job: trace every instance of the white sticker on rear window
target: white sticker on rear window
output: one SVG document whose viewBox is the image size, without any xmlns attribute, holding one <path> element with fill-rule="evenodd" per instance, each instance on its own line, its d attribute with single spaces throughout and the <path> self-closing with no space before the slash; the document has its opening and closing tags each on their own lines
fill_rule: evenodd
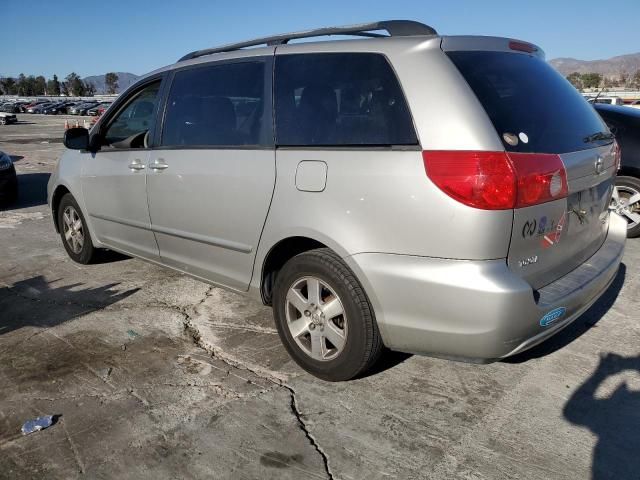
<svg viewBox="0 0 640 480">
<path fill-rule="evenodd" d="M 504 133 L 503 136 L 503 140 L 508 144 L 512 146 L 516 146 L 519 142 L 518 138 L 515 134 L 511 133 Z"/>
</svg>

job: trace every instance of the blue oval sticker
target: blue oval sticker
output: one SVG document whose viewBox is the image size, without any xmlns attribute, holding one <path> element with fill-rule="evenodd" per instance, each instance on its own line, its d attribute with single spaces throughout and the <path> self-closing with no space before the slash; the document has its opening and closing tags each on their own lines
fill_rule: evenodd
<svg viewBox="0 0 640 480">
<path fill-rule="evenodd" d="M 566 307 L 559 307 L 553 310 L 552 310 L 546 314 L 541 318 L 539 323 L 542 327 L 546 327 L 554 323 L 565 315 L 566 311 Z"/>
</svg>

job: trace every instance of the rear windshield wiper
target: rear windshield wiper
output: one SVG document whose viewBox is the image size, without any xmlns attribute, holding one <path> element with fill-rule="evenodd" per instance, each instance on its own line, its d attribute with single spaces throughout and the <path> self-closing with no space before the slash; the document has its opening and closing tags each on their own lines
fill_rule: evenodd
<svg viewBox="0 0 640 480">
<path fill-rule="evenodd" d="M 613 134 L 609 132 L 604 132 L 600 131 L 602 132 L 597 132 L 584 137 L 583 141 L 586 143 L 589 143 L 597 141 L 611 140 L 615 138 Z"/>
</svg>

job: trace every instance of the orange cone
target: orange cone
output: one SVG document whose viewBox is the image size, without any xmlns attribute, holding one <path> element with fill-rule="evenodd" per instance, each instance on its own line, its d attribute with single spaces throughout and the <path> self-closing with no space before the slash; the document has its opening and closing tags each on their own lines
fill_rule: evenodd
<svg viewBox="0 0 640 480">
<path fill-rule="evenodd" d="M 79 126 L 79 122 L 77 119 L 76 122 L 75 127 L 78 128 Z"/>
<path fill-rule="evenodd" d="M 69 124 L 68 120 L 65 120 L 64 126 L 65 130 L 68 130 L 69 128 Z"/>
</svg>

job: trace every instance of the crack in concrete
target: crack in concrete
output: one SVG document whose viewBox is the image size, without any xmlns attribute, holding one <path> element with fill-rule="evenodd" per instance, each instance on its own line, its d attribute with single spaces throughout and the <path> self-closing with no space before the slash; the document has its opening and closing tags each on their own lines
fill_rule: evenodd
<svg viewBox="0 0 640 480">
<path fill-rule="evenodd" d="M 76 445 L 72 440 L 66 427 L 66 424 L 64 418 L 61 418 L 60 421 L 67 440 L 70 446 L 75 461 L 81 474 L 85 474 L 85 467 L 78 450 Z"/>
<path fill-rule="evenodd" d="M 326 474 L 329 479 L 333 480 L 334 476 L 331 470 L 329 462 L 329 458 L 326 452 L 322 448 L 317 440 L 310 431 L 307 426 L 305 421 L 303 420 L 301 411 L 300 411 L 295 390 L 288 385 L 282 384 L 281 386 L 289 391 L 291 400 L 290 407 L 293 414 L 296 419 L 300 429 L 301 429 L 310 443 L 318 453 L 321 456 Z"/>
<path fill-rule="evenodd" d="M 214 358 L 216 358 L 233 368 L 246 370 L 254 375 L 288 391 L 290 398 L 290 409 L 299 427 L 311 445 L 321 457 L 327 478 L 331 480 L 335 478 L 330 466 L 329 457 L 310 430 L 303 418 L 303 415 L 298 405 L 297 394 L 294 388 L 289 385 L 282 379 L 276 377 L 271 374 L 250 366 L 238 360 L 232 359 L 212 346 L 205 345 L 203 341 L 200 333 L 194 325 L 190 314 L 184 309 L 178 309 L 183 316 L 183 321 L 185 332 L 192 340 L 195 345 L 209 353 Z M 194 311 L 206 301 L 214 287 L 212 287 L 205 293 L 205 297 L 197 304 L 193 308 Z"/>
</svg>

